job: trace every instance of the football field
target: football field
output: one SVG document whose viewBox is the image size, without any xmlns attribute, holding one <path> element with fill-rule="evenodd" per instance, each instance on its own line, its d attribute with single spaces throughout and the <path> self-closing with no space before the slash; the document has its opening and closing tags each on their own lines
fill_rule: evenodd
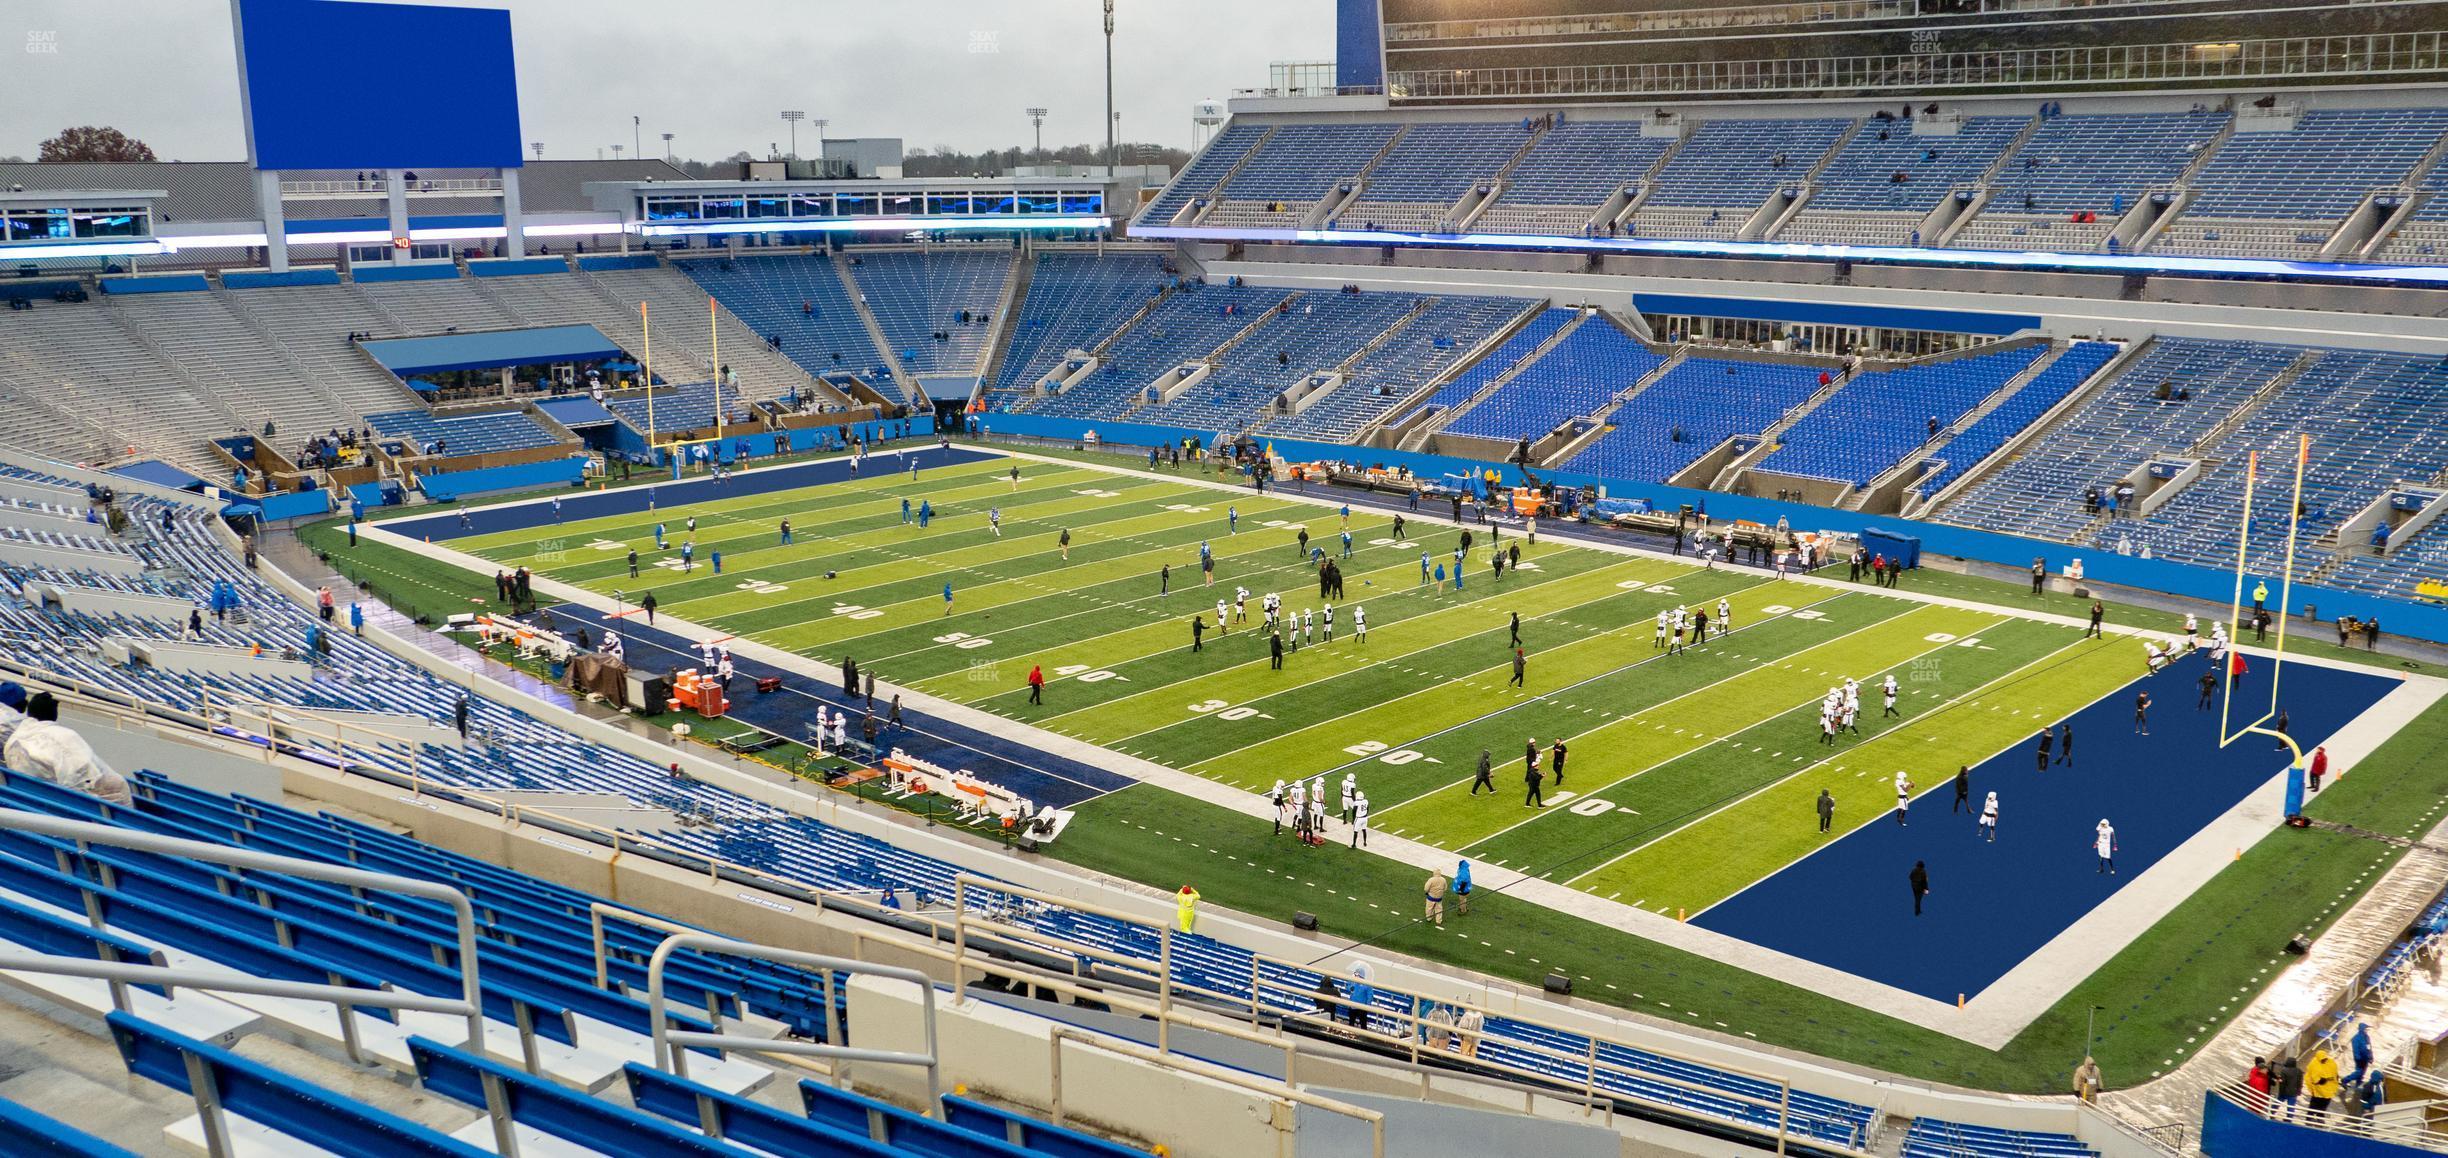
<svg viewBox="0 0 2448 1158">
<path fill-rule="evenodd" d="M 1546 539 L 1536 544 L 1419 512 L 1396 538 L 1391 510 L 1356 508 L 1346 517 L 1311 498 L 1221 489 L 1205 481 L 1038 460 L 977 459 L 910 473 L 878 454 L 859 478 L 736 496 L 715 483 L 670 488 L 679 503 L 566 520 L 527 504 L 525 525 L 454 535 L 449 545 L 504 567 L 523 566 L 632 606 L 651 589 L 663 615 L 799 654 L 826 671 L 850 656 L 881 681 L 1259 795 L 1290 778 L 1357 776 L 1377 832 L 1723 933 L 1941 1001 L 1981 990 L 2268 781 L 2285 763 L 2265 742 L 2217 747 L 2216 712 L 2196 708 L 2199 656 L 2148 677 L 2135 639 L 1988 608 Z M 2307 750 L 2391 691 L 2393 679 L 2344 669 L 2289 665 L 2288 708 Z M 1292 615 L 1335 615 L 1272 662 L 1261 607 L 1271 592 Z M 1525 803 L 1524 748 L 1563 741 L 1570 758 L 1538 809 Z M 1862 686 L 1858 728 L 1823 743 L 1820 701 L 1848 676 Z M 1657 646 L 1658 613 L 1679 608 L 1712 618 L 1707 642 L 1676 651 Z M 2036 733 L 2066 722 L 2076 731 L 2079 759 L 2035 763 Z M 1328 601 L 1298 537 L 1303 529 L 1344 574 L 1344 598 Z M 1913 915 L 1903 877 L 1920 860 L 1933 874 L 1931 919 Z M 1988 791 L 2002 798 L 1998 841 L 1984 840 L 1973 819 Z M 2119 832 L 2114 876 L 2093 855 L 2095 820 Z M 1436 580 L 1469 530 L 1463 584 Z M 1954 812 L 1957 769 L 1970 768 L 1972 811 Z M 1822 834 L 1813 805 L 1824 789 L 1837 801 L 1834 823 Z M 1908 826 L 1896 811 L 1899 771 L 1917 796 Z M 1494 765 L 1494 793 L 1471 790 L 1482 754 Z M 2155 698 L 2147 737 L 2132 718 L 2141 691 Z M 1519 547 L 1521 564 L 1496 577 L 1491 552 Z M 1883 712 L 1879 687 L 1892 676 L 1900 690 L 1894 714 Z M 1518 616 L 1524 678 L 1514 686 L 1514 617 Z M 1025 677 L 1044 670 L 1043 703 L 1032 703 Z M 1317 854 L 1282 838 L 1283 863 Z"/>
</svg>

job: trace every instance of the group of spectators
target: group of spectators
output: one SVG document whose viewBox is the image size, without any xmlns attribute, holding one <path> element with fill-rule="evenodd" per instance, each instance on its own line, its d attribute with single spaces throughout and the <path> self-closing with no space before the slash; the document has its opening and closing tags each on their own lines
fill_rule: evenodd
<svg viewBox="0 0 2448 1158">
<path fill-rule="evenodd" d="M 2307 1124 L 2324 1125 L 2334 1107 L 2348 1118 L 2367 1118 L 2387 1100 L 2384 1075 L 2375 1062 L 2368 1024 L 2360 1024 L 2346 1044 L 2354 1064 L 2352 1072 L 2344 1072 L 2336 1055 L 2326 1046 L 2315 1046 L 2305 1059 L 2283 1054 L 2274 1062 L 2256 1056 L 2245 1081 L 2256 1110 L 2279 1120 L 2294 1120 L 2302 1102 Z"/>
<path fill-rule="evenodd" d="M 299 469 L 323 469 L 352 464 L 360 457 L 361 448 L 373 445 L 373 435 L 370 429 L 342 431 L 334 427 L 324 435 L 310 437 L 303 445 L 295 461 Z"/>
<path fill-rule="evenodd" d="M 31 692 L 16 682 L 0 682 L 0 762 L 13 770 L 81 791 L 114 804 L 126 805 L 133 799 L 127 780 L 98 757 L 85 739 L 74 730 L 58 723 L 58 703 L 48 692 Z"/>
</svg>

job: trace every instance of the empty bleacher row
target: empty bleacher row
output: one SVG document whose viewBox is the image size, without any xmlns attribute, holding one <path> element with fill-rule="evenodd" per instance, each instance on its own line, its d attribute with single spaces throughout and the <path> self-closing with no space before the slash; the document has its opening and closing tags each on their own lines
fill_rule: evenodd
<svg viewBox="0 0 2448 1158">
<path fill-rule="evenodd" d="M 1218 132 L 1188 165 L 1168 182 L 1158 196 L 1141 214 L 1141 220 L 1153 223 L 1169 223 L 1181 212 L 1195 203 L 1203 205 L 1222 181 L 1270 131 L 1269 127 L 1247 122 L 1234 122 Z"/>
<path fill-rule="evenodd" d="M 1498 173 L 1530 139 L 1528 130 L 1517 122 L 1474 122 L 1457 124 L 1419 124 L 1406 129 L 1371 172 L 1355 198 L 1343 208 L 1339 223 L 1345 227 L 1444 230 L 1454 223 L 1450 210 L 1488 174 Z"/>
<path fill-rule="evenodd" d="M 616 415 L 636 431 L 661 433 L 700 430 L 718 426 L 718 404 L 721 421 L 745 427 L 757 421 L 746 399 L 730 391 L 720 390 L 711 382 L 659 388 L 649 398 L 647 391 L 629 391 L 607 396 L 604 404 Z"/>
<path fill-rule="evenodd" d="M 2074 343 L 2017 390 L 1968 425 L 1961 426 L 1930 452 L 1930 457 L 1942 460 L 1945 465 L 1920 478 L 1916 484 L 1924 497 L 1933 496 L 1981 462 L 2086 383 L 2119 354 L 2120 347 L 2106 342 L 2085 341 Z"/>
<path fill-rule="evenodd" d="M 1287 228 L 1299 224 L 1313 203 L 1347 179 L 1358 176 L 1396 136 L 1403 126 L 1380 123 L 1311 123 L 1280 126 L 1216 194 L 1216 200 L 1200 220 L 1201 225 Z"/>
<path fill-rule="evenodd" d="M 1957 494 L 1938 514 L 1943 521 L 1987 529 L 2008 530 L 2059 540 L 2090 539 L 2085 533 L 2098 520 L 2083 507 L 2086 489 L 2110 484 L 2140 467 L 2149 455 L 2185 450 L 2290 366 L 2297 352 L 2272 344 L 2185 338 L 2158 338 L 2113 379 L 2046 433 L 2020 449 L 2012 460 Z"/>
<path fill-rule="evenodd" d="M 2235 132 L 2187 184 L 2192 193 L 2178 222 L 2152 247 L 2154 251 L 2213 255 L 2302 257 L 2317 253 L 2331 231 L 2372 192 L 2400 186 L 2437 147 L 2448 128 L 2448 110 L 2316 110 L 2305 112 L 2289 131 Z"/>
<path fill-rule="evenodd" d="M 1608 417 L 1609 429 L 1563 465 L 1570 469 L 1648 481 L 1668 480 L 1732 436 L 1763 433 L 1817 392 L 1823 367 L 1804 363 L 1766 362 L 1696 356 L 1688 353 Z"/>
<path fill-rule="evenodd" d="M 1596 212 L 1618 194 L 1636 187 L 1675 142 L 1673 137 L 1646 135 L 1640 122 L 1571 119 L 1542 133 L 1504 181 L 1493 203 L 1472 223 L 1477 230 L 1492 232 L 1575 234 L 1581 232 Z"/>
<path fill-rule="evenodd" d="M 2292 463 L 2299 436 L 2311 440 L 2302 491 L 2302 545 L 2296 550 L 2296 566 L 2310 569 L 2328 557 L 2311 543 L 2333 531 L 2389 486 L 2400 481 L 2426 482 L 2448 471 L 2448 432 L 2441 429 L 2440 415 L 2448 410 L 2448 370 L 2437 358 L 2357 351 L 2317 350 L 2303 353 L 2308 362 L 2227 432 L 2199 449 L 2206 469 L 2146 517 L 2122 519 L 2100 534 L 2102 545 L 2117 547 L 2130 537 L 2137 550 L 2146 544 L 2157 557 L 2208 565 L 2233 562 L 2236 513 L 2241 510 L 2247 459 L 2256 450 L 2265 463 Z M 2288 522 L 2282 518 L 2257 519 L 2247 551 L 2248 568 L 2274 573 L 2284 550 Z M 2415 550 L 2420 539 L 2410 539 L 2397 549 Z"/>
<path fill-rule="evenodd" d="M 1103 343 L 1104 352 L 1095 370 L 1057 396 L 1021 400 L 1017 408 L 1025 412 L 1077 418 L 1116 418 L 1125 412 L 1148 386 L 1175 372 L 1184 362 L 1203 358 L 1286 300 L 1288 291 L 1186 282 L 1168 291 L 1151 311 Z"/>
<path fill-rule="evenodd" d="M 1358 192 L 1336 214 L 1339 227 L 1441 230 L 1464 192 L 1485 187 L 1496 194 L 1468 223 L 1471 232 L 1573 235 L 1596 232 L 1646 238 L 1945 245 L 1966 248 L 2100 252 L 2128 212 L 2163 197 L 2175 213 L 2163 228 L 2135 226 L 2119 247 L 2186 255 L 2306 257 L 2321 251 L 2368 195 L 2396 201 L 2413 189 L 2425 194 L 2397 237 L 2374 243 L 2383 259 L 2418 260 L 2445 236 L 2434 177 L 2448 130 L 2448 108 L 2287 110 L 2252 118 L 2246 131 L 2225 107 L 2161 112 L 2064 112 L 2053 101 L 2026 111 L 1985 104 L 1972 115 L 1831 117 L 1563 118 L 1546 121 L 1234 122 L 1139 221 L 1143 225 L 1171 224 L 1184 206 L 1215 204 L 1182 220 L 1211 227 L 1285 227 L 1358 180 Z M 1952 194 L 1972 207 L 1936 237 L 1920 237 L 1923 219 Z M 1743 235 L 1773 195 L 1800 197 L 1801 205 L 1780 222 L 1763 216 L 1756 238 Z M 1629 213 L 1612 225 L 1597 214 L 1621 194 Z"/>
<path fill-rule="evenodd" d="M 1138 418 L 1201 429 L 1242 430 L 1255 423 L 1273 400 L 1310 373 L 1336 369 L 1380 335 L 1405 323 L 1427 300 L 1418 295 L 1400 292 L 1336 293 L 1308 291 L 1290 300 L 1285 308 L 1265 314 L 1227 349 L 1210 359 L 1207 377 L 1173 399 L 1145 406 L 1135 413 Z"/>
</svg>

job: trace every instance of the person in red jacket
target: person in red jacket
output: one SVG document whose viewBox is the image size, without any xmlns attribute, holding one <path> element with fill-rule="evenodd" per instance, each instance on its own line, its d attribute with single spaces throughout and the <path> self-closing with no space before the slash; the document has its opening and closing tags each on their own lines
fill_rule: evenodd
<svg viewBox="0 0 2448 1158">
<path fill-rule="evenodd" d="M 2309 758 L 2308 765 L 2308 783 L 2310 792 L 2317 793 L 2327 772 L 2328 762 L 2324 745 L 2314 749 Z"/>
<path fill-rule="evenodd" d="M 1041 665 L 1033 665 L 1027 678 L 1030 689 L 1029 703 L 1034 704 L 1042 704 L 1042 691 L 1045 681 Z"/>
</svg>

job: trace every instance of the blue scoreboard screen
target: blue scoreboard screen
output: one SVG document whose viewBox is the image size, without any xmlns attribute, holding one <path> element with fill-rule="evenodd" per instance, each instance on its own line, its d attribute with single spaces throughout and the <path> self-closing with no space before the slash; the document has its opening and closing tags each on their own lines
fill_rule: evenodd
<svg viewBox="0 0 2448 1158">
<path fill-rule="evenodd" d="M 243 92 L 255 166 L 275 170 L 339 169 L 506 168 L 521 165 L 522 149 L 509 12 L 503 10 L 321 0 L 240 0 L 238 39 Z"/>
</svg>

